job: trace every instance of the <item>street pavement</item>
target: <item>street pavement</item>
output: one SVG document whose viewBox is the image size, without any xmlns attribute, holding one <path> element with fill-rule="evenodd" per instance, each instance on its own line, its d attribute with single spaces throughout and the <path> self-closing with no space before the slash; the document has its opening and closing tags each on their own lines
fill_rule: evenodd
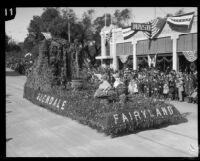
<svg viewBox="0 0 200 161">
<path fill-rule="evenodd" d="M 96 131 L 85 125 L 83 125 L 74 120 L 54 113 L 34 104 L 23 98 L 23 89 L 26 78 L 25 76 L 19 75 L 10 69 L 6 68 L 6 157 L 197 157 L 199 152 L 198 147 L 198 142 L 197 109 L 198 105 L 190 103 L 173 101 L 173 103 L 178 110 L 186 115 L 188 122 L 183 123 L 176 125 L 171 125 L 164 128 L 142 131 L 136 134 L 131 134 L 118 137 L 112 138 Z"/>
</svg>

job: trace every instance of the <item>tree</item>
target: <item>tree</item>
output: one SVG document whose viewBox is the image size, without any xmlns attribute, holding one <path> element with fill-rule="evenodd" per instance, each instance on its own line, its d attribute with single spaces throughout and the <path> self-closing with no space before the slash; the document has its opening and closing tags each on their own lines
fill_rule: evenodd
<svg viewBox="0 0 200 161">
<path fill-rule="evenodd" d="M 40 15 L 42 21 L 41 28 L 40 27 L 41 31 L 45 32 L 49 32 L 50 27 L 53 20 L 54 19 L 58 17 L 60 17 L 60 13 L 58 9 L 56 8 L 51 7 L 44 9 L 44 11 L 41 16 Z"/>
<path fill-rule="evenodd" d="M 124 27 L 128 25 L 128 23 L 127 25 L 128 21 L 131 17 L 131 10 L 127 9 L 125 9 L 121 11 L 117 9 L 116 11 L 115 9 L 114 16 L 113 20 L 114 18 L 113 24 L 114 24 L 119 27 Z"/>
<path fill-rule="evenodd" d="M 8 50 L 8 46 L 9 40 L 12 38 L 10 37 L 9 37 L 5 32 L 5 49 Z"/>
</svg>

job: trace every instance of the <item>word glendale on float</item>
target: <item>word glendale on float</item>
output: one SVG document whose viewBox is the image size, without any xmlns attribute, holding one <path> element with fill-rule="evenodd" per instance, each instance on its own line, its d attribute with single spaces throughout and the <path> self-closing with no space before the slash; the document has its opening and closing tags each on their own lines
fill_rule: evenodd
<svg viewBox="0 0 200 161">
<path fill-rule="evenodd" d="M 65 100 L 59 99 L 55 97 L 48 95 L 40 93 L 39 92 L 36 98 L 36 100 L 42 103 L 44 103 L 58 108 L 62 110 L 64 110 L 64 107 L 67 101 Z"/>
</svg>

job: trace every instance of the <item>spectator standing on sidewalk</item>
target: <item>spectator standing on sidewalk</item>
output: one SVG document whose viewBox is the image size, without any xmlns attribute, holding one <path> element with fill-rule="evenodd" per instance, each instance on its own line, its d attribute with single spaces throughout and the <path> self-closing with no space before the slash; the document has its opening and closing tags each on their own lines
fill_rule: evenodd
<svg viewBox="0 0 200 161">
<path fill-rule="evenodd" d="M 182 103 L 183 99 L 183 79 L 181 75 L 180 76 L 178 80 L 178 87 L 179 101 L 181 101 Z"/>
<path fill-rule="evenodd" d="M 167 99 L 168 97 L 169 90 L 168 81 L 166 79 L 163 86 L 163 91 L 164 99 Z"/>
</svg>

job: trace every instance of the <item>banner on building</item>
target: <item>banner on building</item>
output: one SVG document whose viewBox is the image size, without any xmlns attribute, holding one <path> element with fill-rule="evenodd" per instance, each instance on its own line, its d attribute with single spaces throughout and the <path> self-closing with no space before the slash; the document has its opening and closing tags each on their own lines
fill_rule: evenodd
<svg viewBox="0 0 200 161">
<path fill-rule="evenodd" d="M 148 55 L 148 64 L 150 68 L 152 64 L 154 68 L 156 64 L 156 62 L 157 54 L 156 54 L 153 56 Z"/>
<path fill-rule="evenodd" d="M 124 40 L 128 39 L 137 33 L 139 31 L 133 30 L 132 29 L 130 25 L 129 27 L 123 28 L 122 29 L 122 33 Z"/>
<path fill-rule="evenodd" d="M 131 23 L 131 29 L 135 31 L 146 31 L 151 32 L 151 25 L 150 24 L 140 23 Z"/>
<path fill-rule="evenodd" d="M 181 15 L 169 17 L 167 18 L 167 22 L 173 24 L 173 25 L 184 26 L 190 26 L 191 23 L 194 16 L 194 12 L 190 12 L 192 13 L 189 13 Z"/>
<path fill-rule="evenodd" d="M 197 60 L 197 52 L 195 51 L 183 51 L 183 54 L 188 61 L 191 62 L 195 62 L 193 61 Z"/>
</svg>

